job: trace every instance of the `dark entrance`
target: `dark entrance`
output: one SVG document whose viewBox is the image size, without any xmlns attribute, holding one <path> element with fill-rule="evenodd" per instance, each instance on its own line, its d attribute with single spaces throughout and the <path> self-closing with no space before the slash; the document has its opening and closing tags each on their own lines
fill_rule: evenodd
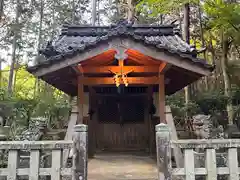
<svg viewBox="0 0 240 180">
<path fill-rule="evenodd" d="M 97 107 L 97 133 L 96 135 L 97 149 L 104 150 L 119 150 L 123 151 L 134 150 L 145 150 L 149 147 L 148 142 L 149 137 L 148 132 L 148 122 L 146 118 L 147 112 L 147 97 L 144 91 L 138 91 L 141 93 L 136 93 L 130 88 L 124 88 L 124 93 L 116 93 L 112 92 L 107 94 L 101 93 L 98 94 Z"/>
</svg>

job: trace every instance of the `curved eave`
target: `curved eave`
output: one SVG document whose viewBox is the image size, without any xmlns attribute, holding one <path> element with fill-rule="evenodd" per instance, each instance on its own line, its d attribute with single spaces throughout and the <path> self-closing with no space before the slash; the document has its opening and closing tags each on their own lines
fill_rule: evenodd
<svg viewBox="0 0 240 180">
<path fill-rule="evenodd" d="M 100 41 L 93 45 L 85 47 L 80 50 L 72 50 L 67 53 L 52 57 L 50 59 L 44 60 L 38 65 L 32 67 L 28 67 L 27 70 L 34 75 L 42 79 L 48 83 L 70 95 L 75 96 L 77 91 L 77 86 L 68 82 L 77 79 L 77 74 L 72 70 L 72 66 L 76 65 L 79 63 L 100 55 L 105 52 L 110 50 L 114 51 L 118 49 L 113 49 L 113 47 L 118 47 L 123 41 L 126 45 L 126 50 L 131 48 L 157 60 L 158 61 L 163 61 L 171 65 L 175 68 L 171 68 L 165 73 L 166 78 L 170 78 L 171 80 L 170 84 L 166 86 L 166 95 L 172 94 L 181 89 L 187 85 L 197 80 L 203 76 L 209 75 L 213 71 L 214 67 L 205 63 L 206 62 L 198 58 L 194 58 L 192 55 L 180 53 L 166 48 L 144 42 L 131 38 L 118 38 L 114 38 L 105 40 L 106 41 Z M 185 67 L 189 65 L 189 68 Z"/>
<path fill-rule="evenodd" d="M 29 72 L 33 73 L 39 69 L 40 68 L 46 67 L 53 64 L 56 64 L 63 60 L 72 58 L 89 50 L 89 49 L 93 49 L 98 46 L 112 40 L 116 38 L 122 38 L 124 39 L 130 37 L 133 41 L 138 42 L 139 42 L 146 47 L 154 48 L 155 49 L 159 52 L 163 52 L 169 55 L 170 56 L 174 56 L 177 58 L 181 59 L 190 63 L 193 63 L 198 66 L 201 67 L 208 69 L 210 72 L 214 70 L 215 67 L 206 63 L 207 62 L 203 59 L 195 57 L 197 55 L 194 55 L 189 52 L 180 52 L 180 51 L 167 48 L 166 47 L 152 42 L 142 38 L 141 36 L 133 35 L 132 36 L 128 35 L 122 35 L 119 37 L 119 33 L 114 35 L 105 37 L 99 37 L 99 39 L 95 42 L 90 43 L 75 49 L 72 49 L 67 52 L 63 53 L 59 53 L 58 55 L 52 56 L 46 59 L 43 55 L 40 55 L 39 59 L 41 59 L 40 63 L 37 65 L 30 67 L 26 68 Z M 46 51 L 46 49 L 42 51 Z"/>
</svg>

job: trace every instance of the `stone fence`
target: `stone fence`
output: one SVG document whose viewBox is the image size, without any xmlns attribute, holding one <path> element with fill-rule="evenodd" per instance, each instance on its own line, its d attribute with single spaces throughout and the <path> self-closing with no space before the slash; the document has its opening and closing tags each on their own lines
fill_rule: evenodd
<svg viewBox="0 0 240 180">
<path fill-rule="evenodd" d="M 52 180 L 59 180 L 65 177 L 68 179 L 70 178 L 73 180 L 87 180 L 87 125 L 76 125 L 74 129 L 74 137 L 72 141 L 0 141 L 0 148 L 1 152 L 7 156 L 7 166 L 0 169 L 0 175 L 1 179 L 5 179 L 7 177 L 8 180 L 27 179 L 38 180 L 42 177 L 50 176 Z M 65 167 L 62 162 L 63 152 L 66 148 L 72 151 L 72 163 L 71 167 Z M 41 165 L 41 158 L 44 151 L 51 152 L 47 154 L 51 157 L 50 167 L 45 167 Z M 26 152 L 29 154 L 28 165 L 23 167 L 22 168 L 20 164 L 22 157 L 20 152 Z"/>
<path fill-rule="evenodd" d="M 183 179 L 190 180 L 200 179 L 215 180 L 223 179 L 234 180 L 239 180 L 240 169 L 238 159 L 238 148 L 240 148 L 240 139 L 210 139 L 206 140 L 202 139 L 177 140 L 175 141 L 171 140 L 170 135 L 170 130 L 167 124 L 160 124 L 156 126 L 157 159 L 158 163 L 158 179 L 161 180 Z M 180 148 L 183 154 L 184 158 L 184 167 L 176 168 L 172 167 L 171 154 L 172 148 Z M 200 167 L 196 167 L 196 157 L 199 153 L 195 151 L 196 149 L 200 149 L 204 152 L 199 154 L 204 157 L 205 165 Z M 220 167 L 217 162 L 218 160 L 217 155 L 223 155 L 225 154 L 226 158 L 226 164 Z M 216 152 L 221 151 L 218 153 Z"/>
</svg>

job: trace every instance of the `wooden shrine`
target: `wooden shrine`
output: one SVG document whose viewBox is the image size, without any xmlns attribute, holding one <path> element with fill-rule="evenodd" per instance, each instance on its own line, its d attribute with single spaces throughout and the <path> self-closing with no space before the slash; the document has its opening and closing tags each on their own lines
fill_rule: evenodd
<svg viewBox="0 0 240 180">
<path fill-rule="evenodd" d="M 181 89 L 202 77 L 210 74 L 213 69 L 213 67 L 197 57 L 197 50 L 184 42 L 181 38 L 179 32 L 172 25 L 151 26 L 130 24 L 123 21 L 115 25 L 100 27 L 102 26 L 81 26 L 69 25 L 63 26 L 61 34 L 56 40 L 49 42 L 46 47 L 39 52 L 38 63 L 28 68 L 29 72 L 69 95 L 78 97 L 78 123 L 84 123 L 88 125 L 89 129 L 89 149 L 95 151 L 101 150 L 110 151 L 126 151 L 135 150 L 152 151 L 155 147 L 155 133 L 154 128 L 159 122 L 166 123 L 165 112 L 165 96 L 170 95 Z M 152 118 L 153 113 L 159 118 L 158 122 L 154 122 Z"/>
</svg>

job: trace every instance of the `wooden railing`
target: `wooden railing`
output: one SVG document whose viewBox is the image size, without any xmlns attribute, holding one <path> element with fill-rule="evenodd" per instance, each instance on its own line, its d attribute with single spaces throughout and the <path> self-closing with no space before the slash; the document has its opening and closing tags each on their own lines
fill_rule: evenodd
<svg viewBox="0 0 240 180">
<path fill-rule="evenodd" d="M 29 180 L 38 180 L 42 176 L 51 176 L 51 180 L 60 180 L 63 176 L 69 177 L 73 180 L 87 180 L 87 125 L 76 125 L 74 129 L 74 136 L 73 141 L 0 141 L 0 151 L 5 152 L 8 157 L 7 160 L 7 167 L 3 168 L 0 168 L 0 177 L 7 177 L 7 180 L 17 180 L 19 176 L 25 177 L 29 177 Z M 72 167 L 64 167 L 62 162 L 63 156 L 63 151 L 67 149 L 72 149 L 73 153 L 72 162 Z M 41 159 L 43 151 L 51 151 L 48 155 L 51 159 L 51 167 L 41 167 Z M 22 151 L 27 152 L 30 154 L 28 165 L 24 168 L 19 165 L 22 157 L 20 155 Z"/>
<path fill-rule="evenodd" d="M 177 177 L 188 180 L 195 180 L 197 176 L 203 177 L 203 179 L 212 180 L 216 180 L 220 177 L 225 177 L 222 179 L 235 180 L 239 180 L 240 168 L 238 162 L 238 148 L 240 148 L 240 139 L 221 139 L 199 140 L 195 139 L 187 140 L 179 140 L 175 141 L 171 140 L 170 135 L 170 131 L 168 125 L 164 124 L 160 124 L 156 126 L 157 159 L 158 161 L 158 169 L 159 171 L 158 180 L 171 180 Z M 171 164 L 171 148 L 181 148 L 183 152 L 184 156 L 184 167 L 179 168 L 173 168 Z M 195 156 L 197 154 L 194 149 L 198 149 L 204 150 L 204 154 L 200 153 L 205 159 L 205 167 L 196 167 Z M 223 155 L 225 154 L 227 162 L 226 167 L 222 166 L 218 168 L 216 155 Z M 217 153 L 218 149 L 227 151 L 227 153 Z"/>
</svg>

